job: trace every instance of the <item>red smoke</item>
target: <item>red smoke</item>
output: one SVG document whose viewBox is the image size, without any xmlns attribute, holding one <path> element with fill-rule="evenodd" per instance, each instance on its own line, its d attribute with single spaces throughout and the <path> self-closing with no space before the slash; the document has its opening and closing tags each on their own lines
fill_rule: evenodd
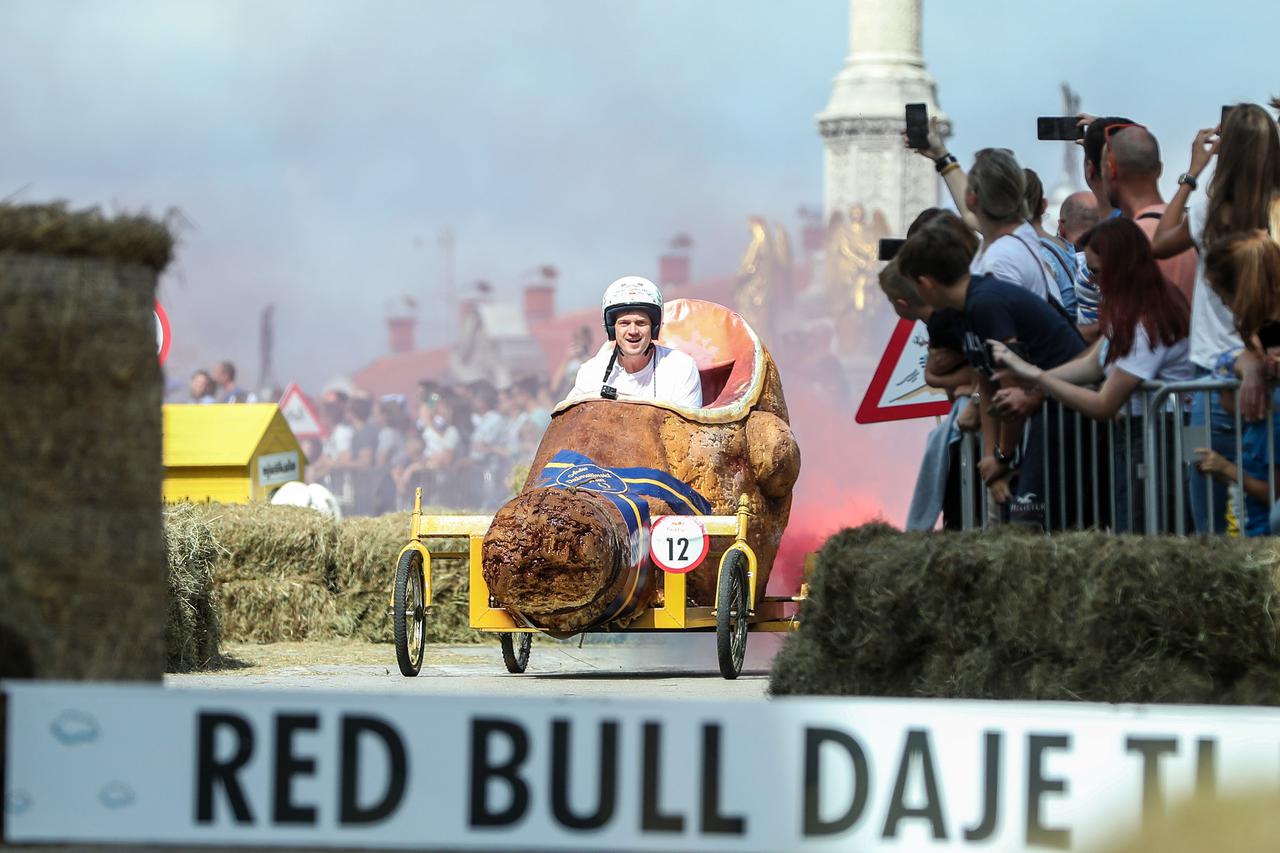
<svg viewBox="0 0 1280 853">
<path fill-rule="evenodd" d="M 920 462 L 925 434 L 935 425 L 933 419 L 866 425 L 855 424 L 852 410 L 845 401 L 834 401 L 803 382 L 785 387 L 791 424 L 801 451 L 801 473 L 794 491 L 790 519 L 771 572 L 768 594 L 791 595 L 799 589 L 806 555 L 819 549 L 829 536 L 845 528 L 879 518 L 901 527 L 905 519 Z M 866 386 L 852 388 L 858 401 Z"/>
</svg>

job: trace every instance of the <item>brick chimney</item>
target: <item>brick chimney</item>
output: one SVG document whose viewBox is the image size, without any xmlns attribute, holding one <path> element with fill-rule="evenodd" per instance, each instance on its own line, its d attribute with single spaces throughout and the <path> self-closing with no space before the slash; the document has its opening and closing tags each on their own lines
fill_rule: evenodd
<svg viewBox="0 0 1280 853">
<path fill-rule="evenodd" d="M 677 235 L 671 240 L 667 250 L 659 256 L 658 281 L 659 286 L 665 288 L 680 288 L 690 283 L 691 277 L 691 262 L 690 255 L 694 240 L 684 233 Z"/>
<path fill-rule="evenodd" d="M 387 318 L 389 337 L 389 350 L 394 355 L 406 354 L 415 350 L 415 334 L 416 318 L 409 316 L 392 316 Z"/>
<path fill-rule="evenodd" d="M 555 287 L 554 283 L 544 281 L 539 283 L 527 284 L 524 289 L 524 313 L 527 323 L 534 325 L 550 320 L 554 315 L 554 305 Z"/>
</svg>

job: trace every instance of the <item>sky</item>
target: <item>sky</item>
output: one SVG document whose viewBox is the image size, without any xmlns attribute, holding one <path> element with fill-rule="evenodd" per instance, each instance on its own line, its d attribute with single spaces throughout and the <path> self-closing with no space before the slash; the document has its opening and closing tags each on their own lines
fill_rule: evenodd
<svg viewBox="0 0 1280 853">
<path fill-rule="evenodd" d="M 821 206 L 822 149 L 815 122 L 848 49 L 847 0 L 559 0 L 436 2 L 119 0 L 8 0 L 0 5 L 0 99 L 5 131 L 0 146 L 0 197 L 34 203 L 58 199 L 111 210 L 181 211 L 178 251 L 159 294 L 174 323 L 170 376 L 182 379 L 194 368 L 232 357 L 250 386 L 256 381 L 258 311 L 277 305 L 277 379 L 317 386 L 386 352 L 385 314 L 403 293 L 424 304 L 419 344 L 442 343 L 452 334 L 436 237 L 446 227 L 456 235 L 455 289 L 482 278 L 513 299 L 538 266 L 551 263 L 561 271 L 560 308 L 584 308 L 619 274 L 655 274 L 657 255 L 676 232 L 693 235 L 695 277 L 733 271 L 747 243 L 746 217 L 759 213 L 794 227 L 800 205 Z M 1061 171 L 1062 146 L 1034 140 L 1034 117 L 1060 113 L 1059 82 L 1071 81 L 1089 112 L 1127 115 L 1149 125 L 1163 144 L 1168 189 L 1185 166 L 1195 129 L 1215 123 L 1221 104 L 1280 95 L 1280 76 L 1266 77 L 1280 18 L 1275 0 L 1236 0 L 1223 15 L 1185 1 L 1078 0 L 1069 6 L 1010 0 L 924 0 L 924 55 L 955 130 L 951 148 L 965 162 L 978 147 L 1005 145 L 1052 184 Z"/>
</svg>

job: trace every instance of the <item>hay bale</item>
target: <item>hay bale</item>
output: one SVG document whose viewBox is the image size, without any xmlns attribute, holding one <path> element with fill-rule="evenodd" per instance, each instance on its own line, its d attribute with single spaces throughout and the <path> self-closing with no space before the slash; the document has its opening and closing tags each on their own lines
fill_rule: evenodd
<svg viewBox="0 0 1280 853">
<path fill-rule="evenodd" d="M 162 272 L 171 260 L 173 246 L 172 227 L 179 215 L 172 210 L 162 223 L 145 216 L 124 214 L 108 218 L 96 208 L 79 211 L 70 211 L 64 201 L 42 205 L 20 205 L 0 204 L 0 253 L 16 253 L 59 256 L 70 259 L 94 259 L 126 264 L 139 264 L 156 273 Z"/>
<path fill-rule="evenodd" d="M 268 579 L 278 580 L 293 579 L 334 588 L 333 563 L 339 527 L 324 514 L 308 508 L 255 503 L 239 505 L 210 503 L 196 505 L 209 520 L 225 553 L 215 564 L 215 578 L 219 583 Z"/>
<path fill-rule="evenodd" d="M 391 642 L 393 626 L 388 610 L 398 554 L 409 539 L 411 514 L 406 512 L 374 517 L 344 519 L 339 526 L 334 558 L 334 576 L 339 636 L 360 638 L 375 642 Z M 464 559 L 441 558 L 432 560 L 433 603 L 428 619 L 427 642 L 462 643 L 484 641 L 468 628 L 468 562 Z M 436 551 L 466 551 L 467 538 L 432 540 L 430 547 Z M 428 514 L 453 514 L 451 510 L 432 508 L 423 510 Z"/>
<path fill-rule="evenodd" d="M 338 612 L 335 598 L 324 585 L 296 579 L 266 578 L 252 581 L 243 580 L 218 582 L 214 590 L 220 617 L 223 638 L 230 642 L 254 642 L 263 643 L 317 639 L 328 639 L 338 636 Z"/>
<path fill-rule="evenodd" d="M 64 207 L 0 207 L 0 449 L 0 480 L 4 485 L 4 509 L 0 518 L 0 676 L 24 674 L 50 678 L 159 679 L 163 671 L 166 592 L 163 526 L 159 497 L 161 482 L 161 374 L 156 356 L 153 308 L 157 273 L 168 261 L 173 242 L 162 225 L 134 216 L 108 221 L 95 212 L 69 214 Z"/>
<path fill-rule="evenodd" d="M 183 672 L 217 666 L 221 661 L 219 650 L 220 628 L 214 598 L 213 565 L 222 552 L 215 539 L 209 522 L 189 504 L 177 504 L 164 509 L 165 535 L 168 558 L 169 604 L 165 630 L 167 657 L 166 672 Z"/>
<path fill-rule="evenodd" d="M 1012 699 L 1079 699 L 1114 702 L 1280 703 L 1280 651 L 1275 573 L 1280 566 L 1280 553 L 1273 544 L 1246 540 L 1151 538 L 1076 532 L 1049 537 L 1010 530 L 963 534 L 902 534 L 880 524 L 838 533 L 821 549 L 799 628 L 774 661 L 770 690 L 776 694 L 872 695 Z"/>
<path fill-rule="evenodd" d="M 374 517 L 354 517 L 345 519 L 338 525 L 335 541 L 333 574 L 334 588 L 340 592 L 366 592 L 378 590 L 388 596 L 394 581 L 397 554 L 409 539 L 412 513 L 404 512 Z"/>
<path fill-rule="evenodd" d="M 308 639 L 359 638 L 374 642 L 392 642 L 392 624 L 388 612 L 397 556 L 410 534 L 410 513 L 396 513 L 378 517 L 354 517 L 336 524 L 314 510 L 254 503 L 245 505 L 188 504 L 189 510 L 208 524 L 222 549 L 212 566 L 223 637 L 229 641 L 269 642 Z M 468 561 L 441 558 L 432 562 L 434 597 L 428 625 L 428 642 L 481 642 L 485 638 L 468 629 Z M 433 541 L 433 549 L 455 551 L 466 550 L 466 539 Z M 429 514 L 450 514 L 450 510 L 431 508 Z M 298 606 L 293 610 L 282 599 L 286 597 Z"/>
</svg>

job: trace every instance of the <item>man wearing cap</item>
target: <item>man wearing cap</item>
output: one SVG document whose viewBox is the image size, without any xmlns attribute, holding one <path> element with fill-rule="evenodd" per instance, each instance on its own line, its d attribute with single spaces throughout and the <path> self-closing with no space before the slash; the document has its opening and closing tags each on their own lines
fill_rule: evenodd
<svg viewBox="0 0 1280 853">
<path fill-rule="evenodd" d="M 623 399 L 663 403 L 686 408 L 702 407 L 702 395 L 699 371 L 693 357 L 653 342 L 659 336 L 663 315 L 661 290 L 652 282 L 639 276 L 627 276 L 614 281 L 607 289 L 602 302 L 603 321 L 607 337 L 610 342 L 579 368 L 574 386 L 566 400 L 590 398 Z"/>
</svg>

